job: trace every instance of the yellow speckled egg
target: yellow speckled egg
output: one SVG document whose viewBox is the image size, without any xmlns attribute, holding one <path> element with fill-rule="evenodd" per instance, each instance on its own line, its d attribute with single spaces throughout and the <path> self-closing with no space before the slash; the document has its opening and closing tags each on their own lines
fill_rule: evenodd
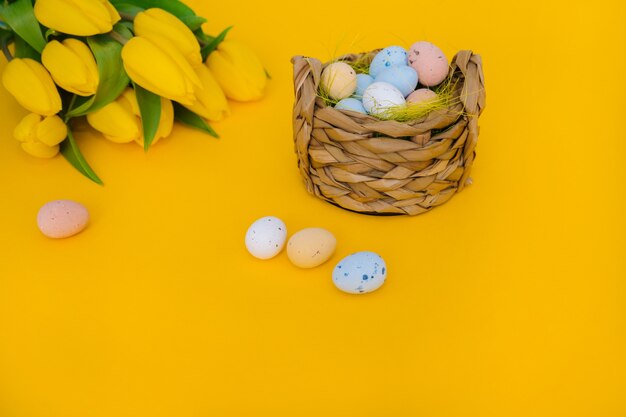
<svg viewBox="0 0 626 417">
<path fill-rule="evenodd" d="M 330 98 L 338 100 L 349 97 L 355 92 L 357 84 L 357 78 L 355 70 L 348 64 L 341 62 L 336 62 L 327 66 L 323 71 L 321 77 L 321 88 L 327 93 Z"/>
<path fill-rule="evenodd" d="M 294 234 L 289 240 L 287 246 L 287 253 L 288 257 L 293 264 L 301 268 L 312 268 L 320 265 L 330 259 L 334 252 L 336 247 L 336 239 L 332 233 L 322 228 L 306 228 Z"/>
</svg>

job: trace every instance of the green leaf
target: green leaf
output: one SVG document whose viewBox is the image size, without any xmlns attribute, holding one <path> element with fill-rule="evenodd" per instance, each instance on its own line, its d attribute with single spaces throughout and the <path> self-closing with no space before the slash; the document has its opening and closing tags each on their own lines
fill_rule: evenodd
<svg viewBox="0 0 626 417">
<path fill-rule="evenodd" d="M 4 6 L 2 10 L 3 19 L 12 29 L 16 33 L 21 37 L 34 49 L 40 54 L 44 50 L 46 43 L 39 24 L 35 17 L 31 0 L 18 0 Z"/>
<path fill-rule="evenodd" d="M 99 36 L 88 37 L 87 41 L 96 59 L 100 79 L 98 89 L 95 95 L 90 97 L 81 97 L 77 98 L 74 107 L 68 111 L 67 116 L 72 117 L 81 116 L 99 109 L 116 99 L 124 90 L 128 86 L 130 79 L 124 70 L 121 55 L 122 45 L 105 35 L 97 35 Z"/>
<path fill-rule="evenodd" d="M 115 8 L 117 9 L 120 14 L 126 15 L 135 18 L 136 14 L 144 10 L 144 8 L 143 7 L 139 7 L 135 5 L 126 3 L 122 2 L 124 3 L 119 3 L 115 4 Z M 123 18 L 126 16 L 122 16 Z"/>
<path fill-rule="evenodd" d="M 160 123 L 161 107 L 161 100 L 159 96 L 145 89 L 138 85 L 133 83 L 140 112 L 142 122 L 144 141 L 144 151 L 148 150 L 157 132 Z"/>
<path fill-rule="evenodd" d="M 189 16 L 196 16 L 195 12 L 181 1 L 175 0 L 112 0 L 110 1 L 116 8 L 124 4 L 126 8 L 129 5 L 144 9 L 155 8 L 160 8 L 169 12 L 186 23 L 184 19 L 189 18 Z M 195 24 L 198 22 L 191 18 L 190 23 Z M 190 27 L 193 31 L 195 29 Z"/>
<path fill-rule="evenodd" d="M 41 55 L 34 49 L 23 39 L 18 35 L 16 34 L 14 38 L 15 48 L 15 57 L 20 58 L 30 58 L 35 60 L 39 62 L 41 61 Z"/>
<path fill-rule="evenodd" d="M 186 15 L 179 18 L 179 19 L 193 31 L 194 31 L 200 28 L 202 24 L 206 23 L 207 19 L 203 17 L 195 15 Z"/>
<path fill-rule="evenodd" d="M 218 46 L 225 38 L 227 34 L 232 28 L 234 26 L 230 26 L 225 29 L 216 37 L 208 44 L 206 46 L 202 47 L 201 52 L 203 61 L 206 60 L 210 53 L 214 51 Z"/>
<path fill-rule="evenodd" d="M 219 138 L 219 136 L 204 119 L 199 116 L 195 113 L 189 110 L 178 103 L 174 103 L 175 120 L 176 120 L 186 125 L 202 131 L 216 138 Z"/>
<path fill-rule="evenodd" d="M 61 144 L 60 149 L 62 154 L 69 163 L 73 166 L 81 173 L 88 178 L 98 184 L 103 185 L 102 181 L 87 163 L 79 149 L 71 131 L 68 128 L 68 136 Z"/>
</svg>

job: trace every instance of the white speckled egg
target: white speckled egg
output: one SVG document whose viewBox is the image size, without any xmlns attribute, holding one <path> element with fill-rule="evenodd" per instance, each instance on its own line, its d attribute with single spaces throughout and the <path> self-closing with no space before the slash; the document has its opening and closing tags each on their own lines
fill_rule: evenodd
<svg viewBox="0 0 626 417">
<path fill-rule="evenodd" d="M 393 85 L 400 90 L 400 91 L 405 97 L 414 91 L 418 83 L 418 74 L 412 67 L 406 66 L 397 66 L 382 70 L 375 79 L 376 82 L 386 82 Z"/>
<path fill-rule="evenodd" d="M 399 66 L 404 66 L 408 65 L 408 55 L 405 49 L 399 46 L 391 46 L 386 48 L 385 48 L 375 55 L 370 65 L 369 71 L 369 75 L 375 78 L 383 70 L 390 67 Z"/>
<path fill-rule="evenodd" d="M 367 113 L 361 101 L 355 98 L 344 98 L 337 103 L 334 108 L 338 110 L 348 110 L 357 112 L 365 114 Z"/>
<path fill-rule="evenodd" d="M 344 258 L 336 265 L 333 271 L 332 277 L 334 285 L 339 289 L 345 292 L 353 294 L 360 294 L 372 292 L 382 286 L 385 281 L 387 273 L 385 262 L 380 255 L 373 252 L 364 251 L 355 253 Z"/>
<path fill-rule="evenodd" d="M 415 69 L 418 74 L 419 82 L 425 86 L 435 86 L 441 83 L 447 77 L 449 70 L 448 60 L 440 48 L 429 42 L 422 41 L 414 43 L 409 50 L 409 56 L 408 61 L 410 66 Z"/>
<path fill-rule="evenodd" d="M 87 209 L 79 203 L 69 200 L 56 200 L 44 204 L 40 209 L 37 216 L 37 223 L 40 230 L 45 236 L 52 238 L 65 238 L 77 234 L 85 228 L 89 219 L 89 215 Z"/>
<path fill-rule="evenodd" d="M 381 115 L 388 109 L 392 107 L 401 106 L 405 106 L 405 99 L 403 94 L 394 86 L 385 82 L 374 82 L 366 89 L 363 95 L 363 103 L 364 107 L 369 114 L 377 115 Z"/>
<path fill-rule="evenodd" d="M 283 221 L 273 216 L 268 216 L 256 220 L 248 229 L 245 238 L 245 246 L 252 256 L 261 259 L 269 259 L 280 253 L 285 244 L 287 233 L 287 228 Z"/>
<path fill-rule="evenodd" d="M 313 268 L 327 261 L 334 253 L 336 246 L 336 239 L 332 233 L 322 228 L 306 228 L 294 234 L 289 240 L 287 246 L 287 253 L 288 257 L 293 264 L 302 268 Z"/>
<path fill-rule="evenodd" d="M 368 86 L 374 82 L 374 78 L 371 76 L 367 74 L 357 74 L 357 86 L 353 96 L 356 98 L 361 99 L 363 95 L 363 93 Z"/>
<path fill-rule="evenodd" d="M 425 88 L 420 89 L 416 90 L 407 97 L 406 100 L 407 104 L 416 104 L 431 100 L 437 98 L 437 94 L 433 91 Z"/>
<path fill-rule="evenodd" d="M 331 64 L 330 64 L 322 71 L 321 80 L 320 80 L 322 89 L 327 92 L 327 93 L 330 98 L 339 100 L 348 97 L 354 93 L 357 85 L 357 78 L 355 70 L 349 65 L 343 62 L 336 62 Z"/>
</svg>

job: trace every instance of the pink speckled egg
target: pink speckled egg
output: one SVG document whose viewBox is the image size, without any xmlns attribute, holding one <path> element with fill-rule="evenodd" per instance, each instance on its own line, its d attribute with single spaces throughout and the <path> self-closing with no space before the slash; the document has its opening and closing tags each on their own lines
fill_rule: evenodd
<svg viewBox="0 0 626 417">
<path fill-rule="evenodd" d="M 407 104 L 411 104 L 411 103 L 415 104 L 434 99 L 438 96 L 436 93 L 429 89 L 424 88 L 413 91 L 406 99 Z"/>
<path fill-rule="evenodd" d="M 37 217 L 37 223 L 39 228 L 44 235 L 51 238 L 65 238 L 76 234 L 82 231 L 86 226 L 89 219 L 89 215 L 87 209 L 79 203 L 69 200 L 56 200 L 47 203 L 40 208 Z"/>
<path fill-rule="evenodd" d="M 415 69 L 418 74 L 420 84 L 427 86 L 435 86 L 441 83 L 447 77 L 449 68 L 448 61 L 442 50 L 430 42 L 421 41 L 413 44 L 409 50 L 408 61 L 410 66 Z"/>
</svg>

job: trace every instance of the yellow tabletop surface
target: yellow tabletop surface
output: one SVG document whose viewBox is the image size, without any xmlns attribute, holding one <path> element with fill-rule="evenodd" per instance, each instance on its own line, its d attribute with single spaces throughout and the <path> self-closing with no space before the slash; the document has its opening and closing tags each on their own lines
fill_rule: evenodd
<svg viewBox="0 0 626 417">
<path fill-rule="evenodd" d="M 146 153 L 135 144 L 117 145 L 86 129 L 77 134 L 80 148 L 106 185 L 98 186 L 77 173 L 62 157 L 40 161 L 23 153 L 10 132 L 25 113 L 4 88 L 0 88 L 0 417 L 193 417 L 206 416 L 479 417 L 554 416 L 626 417 L 626 136 L 622 125 L 626 115 L 626 4 L 622 1 L 414 2 L 347 1 L 283 2 L 277 0 L 205 2 L 197 0 L 188 3 L 209 21 L 205 29 L 212 34 L 233 23 L 232 37 L 249 43 L 259 54 L 272 76 L 264 100 L 249 104 L 232 103 L 232 117 L 213 125 L 222 137 L 218 140 L 178 125 L 172 135 Z M 471 49 L 483 56 L 487 97 L 473 174 L 474 184 L 441 207 L 417 217 L 370 217 L 343 211 L 308 194 L 300 178 L 293 149 L 291 111 L 293 100 L 291 56 L 300 54 L 327 59 L 344 52 L 359 52 L 396 44 L 407 47 L 416 40 L 431 40 L 451 58 L 457 50 Z M 339 247 L 329 263 L 304 271 L 290 264 L 285 253 L 265 262 L 249 256 L 242 241 L 249 223 L 267 214 L 282 218 L 291 233 L 309 226 L 325 227 L 336 235 Z M 330 281 L 333 267 L 344 256 L 363 249 L 380 253 L 388 264 L 388 278 L 382 289 L 362 297 L 339 292 Z M 52 199 L 71 199 L 84 203 L 92 216 L 87 230 L 63 241 L 45 238 L 36 227 L 39 206 Z"/>
</svg>

